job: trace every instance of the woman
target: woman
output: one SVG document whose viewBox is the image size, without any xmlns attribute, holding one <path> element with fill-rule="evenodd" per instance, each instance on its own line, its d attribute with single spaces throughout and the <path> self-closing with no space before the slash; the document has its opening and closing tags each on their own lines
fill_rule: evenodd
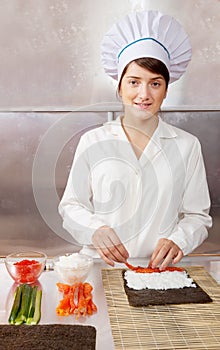
<svg viewBox="0 0 220 350">
<path fill-rule="evenodd" d="M 94 255 L 95 250 L 107 264 L 114 266 L 114 262 L 125 262 L 130 257 L 148 257 L 150 267 L 159 266 L 161 270 L 171 263 L 176 264 L 184 256 L 200 245 L 207 236 L 207 227 L 211 227 L 211 219 L 209 213 L 210 202 L 200 144 L 196 137 L 163 122 L 158 115 L 163 100 L 166 96 L 169 82 L 177 80 L 184 72 L 191 56 L 191 49 L 186 35 L 179 23 L 169 16 L 165 16 L 155 10 L 143 13 L 133 14 L 126 17 L 109 31 L 103 41 L 102 50 L 102 59 L 105 70 L 111 77 L 119 79 L 118 92 L 124 107 L 123 115 L 115 121 L 106 124 L 83 135 L 78 146 L 69 178 L 59 209 L 65 227 L 79 243 L 84 245 L 83 252 Z M 173 40 L 178 31 L 178 41 Z"/>
</svg>

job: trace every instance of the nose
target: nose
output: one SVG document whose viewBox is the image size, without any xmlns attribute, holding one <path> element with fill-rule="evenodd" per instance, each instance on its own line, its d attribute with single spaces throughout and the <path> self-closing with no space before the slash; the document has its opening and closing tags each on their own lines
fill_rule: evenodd
<svg viewBox="0 0 220 350">
<path fill-rule="evenodd" d="M 139 93 L 139 97 L 143 100 L 148 100 L 150 97 L 150 90 L 147 84 L 140 84 Z"/>
</svg>

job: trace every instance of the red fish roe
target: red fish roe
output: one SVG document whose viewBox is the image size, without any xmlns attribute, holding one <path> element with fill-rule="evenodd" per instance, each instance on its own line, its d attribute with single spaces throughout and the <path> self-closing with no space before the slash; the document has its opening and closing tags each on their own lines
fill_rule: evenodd
<svg viewBox="0 0 220 350">
<path fill-rule="evenodd" d="M 23 260 L 22 260 L 18 262 L 14 263 L 14 265 L 26 266 L 29 265 L 38 264 L 38 261 L 34 260 L 29 260 L 25 259 Z"/>
<path fill-rule="evenodd" d="M 35 281 L 38 277 L 41 272 L 41 267 L 42 269 L 41 263 L 35 260 L 31 260 L 25 259 L 18 262 L 14 263 L 16 270 L 16 280 L 20 283 L 31 283 Z"/>
</svg>

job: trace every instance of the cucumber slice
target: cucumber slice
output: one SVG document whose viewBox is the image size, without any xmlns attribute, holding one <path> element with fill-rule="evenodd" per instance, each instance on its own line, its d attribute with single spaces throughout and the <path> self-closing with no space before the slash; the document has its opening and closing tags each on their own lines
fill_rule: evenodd
<svg viewBox="0 0 220 350">
<path fill-rule="evenodd" d="M 8 321 L 10 324 L 14 324 L 16 318 L 21 304 L 22 287 L 21 285 L 17 287 L 15 292 L 15 296 L 11 311 Z"/>
<path fill-rule="evenodd" d="M 28 318 L 33 318 L 35 310 L 35 306 L 36 300 L 37 291 L 38 287 L 36 286 L 34 286 L 32 290 L 31 300 L 30 301 L 30 305 L 29 309 Z"/>
<path fill-rule="evenodd" d="M 35 308 L 34 312 L 33 317 L 28 317 L 27 321 L 26 322 L 27 325 L 35 325 L 39 323 L 41 316 L 41 304 L 42 294 L 42 290 L 37 290 L 36 293 L 35 304 Z"/>
<path fill-rule="evenodd" d="M 32 292 L 32 288 L 30 285 L 24 284 L 20 287 L 22 288 L 21 293 L 21 302 L 20 309 L 15 320 L 15 325 L 18 325 L 23 323 L 27 321 L 29 311 L 30 303 Z"/>
</svg>

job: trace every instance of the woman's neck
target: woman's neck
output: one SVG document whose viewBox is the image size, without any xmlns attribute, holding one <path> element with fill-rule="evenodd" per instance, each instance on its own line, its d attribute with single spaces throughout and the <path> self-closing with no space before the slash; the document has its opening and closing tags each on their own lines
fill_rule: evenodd
<svg viewBox="0 0 220 350">
<path fill-rule="evenodd" d="M 125 114 L 125 115 L 121 117 L 122 126 L 124 130 L 128 133 L 132 133 L 133 135 L 137 134 L 137 137 L 141 135 L 149 138 L 150 139 L 157 127 L 159 122 L 159 118 L 157 115 L 151 116 L 147 119 L 135 117 L 137 118 L 135 118 L 129 115 L 130 114 Z"/>
<path fill-rule="evenodd" d="M 142 153 L 148 144 L 152 136 L 158 125 L 159 119 L 158 117 L 151 117 L 150 119 L 143 121 L 144 120 L 139 120 L 134 122 L 133 120 L 129 120 L 129 118 L 123 117 L 121 117 L 121 121 L 122 127 L 125 133 L 128 140 L 131 144 L 136 155 L 138 159 L 141 157 Z"/>
</svg>

